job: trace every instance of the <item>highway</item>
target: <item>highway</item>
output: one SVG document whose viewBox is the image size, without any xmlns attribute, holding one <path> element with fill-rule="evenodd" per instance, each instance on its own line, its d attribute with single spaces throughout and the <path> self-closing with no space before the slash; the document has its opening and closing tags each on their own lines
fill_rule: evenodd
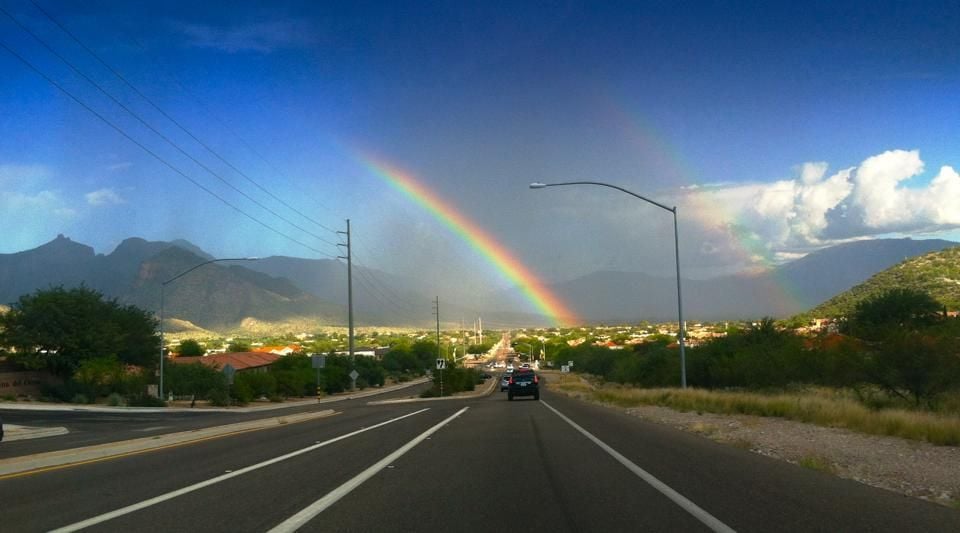
<svg viewBox="0 0 960 533">
<path fill-rule="evenodd" d="M 960 531 L 960 512 L 785 463 L 626 415 L 614 409 L 588 404 L 544 391 L 541 400 L 506 400 L 505 392 L 472 399 L 374 405 L 358 400 L 315 407 L 338 411 L 333 416 L 54 470 L 0 478 L 0 529 L 7 531 L 95 530 L 101 531 L 631 531 Z"/>
</svg>

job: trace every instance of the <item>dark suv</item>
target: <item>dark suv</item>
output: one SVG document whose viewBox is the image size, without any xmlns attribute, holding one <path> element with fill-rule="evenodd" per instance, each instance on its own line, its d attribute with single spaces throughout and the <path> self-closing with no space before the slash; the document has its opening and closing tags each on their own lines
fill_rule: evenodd
<svg viewBox="0 0 960 533">
<path fill-rule="evenodd" d="M 533 400 L 539 400 L 539 377 L 532 370 L 524 369 L 519 369 L 512 373 L 508 385 L 508 400 L 513 400 L 515 396 L 533 396 Z"/>
</svg>

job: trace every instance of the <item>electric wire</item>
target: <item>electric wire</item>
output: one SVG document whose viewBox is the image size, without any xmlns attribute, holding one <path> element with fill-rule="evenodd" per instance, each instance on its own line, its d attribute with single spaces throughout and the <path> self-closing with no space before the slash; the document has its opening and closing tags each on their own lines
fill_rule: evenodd
<svg viewBox="0 0 960 533">
<path fill-rule="evenodd" d="M 168 137 L 154 127 L 96 82 L 63 56 L 5 9 L 0 5 L 0 11 L 13 21 L 17 26 L 30 35 L 52 54 L 65 64 L 78 75 L 92 85 L 141 124 L 163 140 L 172 147 L 230 188 L 245 198 L 274 216 L 306 234 L 329 245 L 336 246 L 336 244 L 318 235 L 283 216 L 237 187 L 228 180 L 186 151 Z"/>
<path fill-rule="evenodd" d="M 194 179 L 134 138 L 128 133 L 91 107 L 46 74 L 36 66 L 0 39 L 0 46 L 44 79 L 82 107 L 165 166 L 206 192 L 227 206 L 268 230 L 324 257 L 335 258 L 334 256 L 322 251 L 280 231 L 250 214 Z"/>
<path fill-rule="evenodd" d="M 215 150 L 189 130 L 135 86 L 124 76 L 109 64 L 34 0 L 29 1 L 47 18 L 128 87 L 168 120 L 220 161 L 256 187 L 262 192 L 301 217 L 328 231 L 336 233 L 335 231 L 303 213 L 274 194 L 222 156 Z M 254 152 L 255 151 L 249 144 L 247 148 Z"/>
</svg>

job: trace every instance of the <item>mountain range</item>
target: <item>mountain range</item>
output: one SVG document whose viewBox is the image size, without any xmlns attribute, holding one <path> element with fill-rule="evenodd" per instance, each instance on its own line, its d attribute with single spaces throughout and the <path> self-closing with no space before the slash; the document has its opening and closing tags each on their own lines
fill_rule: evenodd
<svg viewBox="0 0 960 533">
<path fill-rule="evenodd" d="M 907 258 L 960 245 L 955 242 L 943 240 L 916 240 L 906 238 L 854 241 L 815 251 L 801 258 L 761 273 L 745 273 L 704 280 L 682 280 L 683 301 L 685 320 L 700 321 L 750 319 L 768 316 L 779 318 L 791 316 L 803 312 Z M 652 321 L 676 321 L 677 299 L 676 279 L 629 272 L 597 272 L 566 282 L 552 285 L 551 289 L 565 301 L 575 303 L 577 312 L 584 320 L 594 323 L 619 323 L 634 322 L 641 318 Z M 515 289 L 500 292 L 495 300 L 520 305 L 522 296 Z"/>
<path fill-rule="evenodd" d="M 209 264 L 164 287 L 164 311 L 171 324 L 188 324 L 215 331 L 268 330 L 282 326 L 306 329 L 319 325 L 346 325 L 346 266 L 340 261 L 276 256 L 246 262 Z M 705 280 L 683 280 L 685 318 L 703 321 L 771 316 L 784 317 L 803 312 L 909 257 L 956 246 L 955 242 L 938 240 L 880 239 L 836 245 L 760 274 L 741 274 Z M 187 241 L 147 241 L 137 237 L 126 239 L 109 254 L 96 254 L 92 248 L 61 236 L 32 250 L 0 255 L 0 303 L 14 302 L 20 295 L 51 286 L 77 286 L 83 284 L 119 301 L 158 312 L 162 282 L 213 257 Z M 585 323 L 603 323 L 670 320 L 676 319 L 676 280 L 629 272 L 596 272 L 573 280 L 549 285 L 549 289 L 572 306 Z M 355 317 L 358 325 L 426 326 L 432 323 L 430 304 L 433 297 L 413 281 L 378 270 L 355 266 L 353 272 Z M 518 288 L 478 295 L 468 307 L 442 302 L 442 315 L 453 318 L 483 316 L 485 324 L 497 327 L 548 325 L 550 318 L 526 312 L 530 307 Z"/>
</svg>

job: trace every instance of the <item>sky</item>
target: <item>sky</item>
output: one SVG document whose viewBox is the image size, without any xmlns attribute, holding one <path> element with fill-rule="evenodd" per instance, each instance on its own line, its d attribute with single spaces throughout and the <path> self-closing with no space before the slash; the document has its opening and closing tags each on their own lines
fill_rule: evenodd
<svg viewBox="0 0 960 533">
<path fill-rule="evenodd" d="M 672 214 L 608 188 L 581 186 L 529 190 L 529 182 L 603 181 L 677 208 L 683 276 L 699 279 L 774 266 L 835 243 L 878 237 L 960 238 L 960 5 L 955 2 L 660 2 L 141 2 L 0 0 L 0 254 L 30 249 L 63 234 L 106 254 L 131 235 L 154 240 L 187 239 L 217 257 L 286 255 L 313 258 L 333 258 L 349 217 L 357 263 L 463 292 L 503 288 L 512 282 L 461 236 L 371 168 L 371 160 L 396 168 L 482 230 L 540 279 L 552 283 L 607 269 L 674 276 Z"/>
</svg>

